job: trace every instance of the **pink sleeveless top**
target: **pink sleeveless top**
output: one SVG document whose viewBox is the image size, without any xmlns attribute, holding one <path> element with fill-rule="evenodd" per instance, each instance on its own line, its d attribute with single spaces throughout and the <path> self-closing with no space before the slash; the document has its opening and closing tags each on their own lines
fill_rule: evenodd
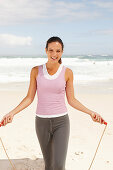
<svg viewBox="0 0 113 170">
<path fill-rule="evenodd" d="M 41 65 L 38 66 L 38 75 L 36 79 L 37 81 L 37 95 L 38 99 L 37 102 L 36 115 L 40 117 L 56 117 L 61 116 L 67 114 L 68 114 L 67 109 L 65 102 L 65 89 L 66 85 L 65 76 L 65 71 L 66 67 L 61 64 L 60 65 L 57 71 L 54 75 L 50 75 L 47 70 L 46 66 L 46 62 L 45 64 Z"/>
</svg>

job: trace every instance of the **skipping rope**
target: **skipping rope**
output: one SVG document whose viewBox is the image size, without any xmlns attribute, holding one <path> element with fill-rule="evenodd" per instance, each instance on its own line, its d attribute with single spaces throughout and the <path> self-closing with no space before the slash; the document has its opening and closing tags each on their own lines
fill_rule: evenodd
<svg viewBox="0 0 113 170">
<path fill-rule="evenodd" d="M 15 166 L 10 159 L 7 153 L 2 140 L 0 136 L 0 140 L 1 142 L 6 155 L 13 169 L 14 170 L 16 170 Z M 4 124 L 2 123 L 4 122 L 0 123 L 0 127 Z"/>
<path fill-rule="evenodd" d="M 91 170 L 92 165 L 96 156 L 96 154 L 98 150 L 100 144 L 103 136 L 105 132 L 107 126 L 107 122 L 104 122 L 105 126 L 105 127 L 102 134 L 97 147 L 93 158 L 89 168 L 88 170 Z M 14 164 L 14 162 L 13 164 L 9 157 L 7 153 L 2 140 L 0 136 L 0 140 L 1 142 L 6 155 L 13 169 L 14 170 L 16 170 L 16 168 Z M 2 121 L 0 124 L 0 128 L 3 124 L 3 123 Z"/>
</svg>

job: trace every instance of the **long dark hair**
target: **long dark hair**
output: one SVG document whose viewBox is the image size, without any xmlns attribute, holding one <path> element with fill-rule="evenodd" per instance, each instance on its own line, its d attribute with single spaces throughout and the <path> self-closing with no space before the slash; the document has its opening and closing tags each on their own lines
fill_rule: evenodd
<svg viewBox="0 0 113 170">
<path fill-rule="evenodd" d="M 54 36 L 50 38 L 49 38 L 46 43 L 46 49 L 48 49 L 48 44 L 52 42 L 59 42 L 61 44 L 62 48 L 62 51 L 64 49 L 64 45 L 62 41 L 59 37 L 55 36 Z M 61 57 L 58 62 L 60 65 L 62 62 Z"/>
</svg>

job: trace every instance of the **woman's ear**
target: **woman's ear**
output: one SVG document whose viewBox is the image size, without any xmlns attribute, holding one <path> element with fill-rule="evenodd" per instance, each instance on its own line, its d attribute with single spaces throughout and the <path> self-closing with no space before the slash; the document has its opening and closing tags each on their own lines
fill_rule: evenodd
<svg viewBox="0 0 113 170">
<path fill-rule="evenodd" d="M 45 52 L 47 53 L 47 48 L 45 48 Z"/>
</svg>

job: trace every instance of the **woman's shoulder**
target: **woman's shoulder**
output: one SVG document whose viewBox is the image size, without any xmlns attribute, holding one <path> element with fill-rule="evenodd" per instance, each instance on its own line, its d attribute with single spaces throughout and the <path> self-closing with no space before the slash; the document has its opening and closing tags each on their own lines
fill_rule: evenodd
<svg viewBox="0 0 113 170">
<path fill-rule="evenodd" d="M 32 69 L 34 72 L 38 72 L 39 68 L 41 65 L 39 65 L 32 67 L 31 71 Z"/>
<path fill-rule="evenodd" d="M 73 73 L 72 69 L 69 68 L 65 66 L 66 73 L 68 74 L 72 74 Z"/>
<path fill-rule="evenodd" d="M 38 67 L 40 66 L 35 66 L 33 67 L 32 67 L 31 71 L 36 72 L 38 71 Z"/>
<path fill-rule="evenodd" d="M 72 69 L 71 69 L 67 67 L 65 67 L 65 79 L 67 80 L 71 77 L 73 76 L 73 72 Z"/>
<path fill-rule="evenodd" d="M 39 65 L 32 67 L 31 71 L 32 73 L 35 77 L 35 79 L 38 75 Z"/>
<path fill-rule="evenodd" d="M 41 65 L 43 64 L 32 67 L 31 71 L 34 73 L 35 78 L 37 78 L 39 70 L 39 67 L 43 66 Z"/>
</svg>

